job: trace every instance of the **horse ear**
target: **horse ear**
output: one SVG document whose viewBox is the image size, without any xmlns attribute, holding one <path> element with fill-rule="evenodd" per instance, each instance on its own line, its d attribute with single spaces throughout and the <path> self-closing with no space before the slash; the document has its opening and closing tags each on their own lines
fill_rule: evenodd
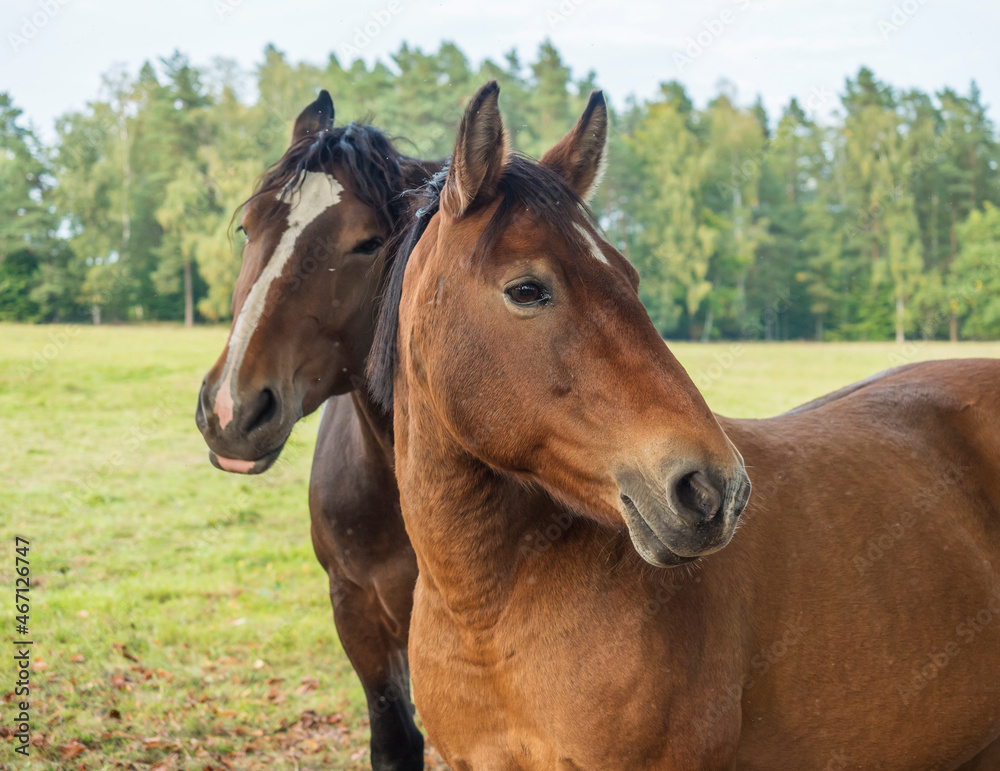
<svg viewBox="0 0 1000 771">
<path fill-rule="evenodd" d="M 561 175 L 585 202 L 590 199 L 600 183 L 607 161 L 607 148 L 609 125 L 607 106 L 602 91 L 596 90 L 591 93 L 586 109 L 574 128 L 542 157 L 539 163 Z"/>
<path fill-rule="evenodd" d="M 481 88 L 470 102 L 460 124 L 446 182 L 441 194 L 441 209 L 453 217 L 459 218 L 472 207 L 473 203 L 489 201 L 495 196 L 508 151 L 506 134 L 498 105 L 499 86 L 494 80 Z"/>
<path fill-rule="evenodd" d="M 296 119 L 292 136 L 292 144 L 308 135 L 332 128 L 334 120 L 334 105 L 330 94 L 325 90 L 321 90 L 316 100 L 305 108 Z"/>
</svg>

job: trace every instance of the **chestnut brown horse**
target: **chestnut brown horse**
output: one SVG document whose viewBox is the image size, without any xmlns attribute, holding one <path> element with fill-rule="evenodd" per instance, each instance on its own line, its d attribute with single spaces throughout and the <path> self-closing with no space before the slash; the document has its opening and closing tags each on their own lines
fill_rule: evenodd
<svg viewBox="0 0 1000 771">
<path fill-rule="evenodd" d="M 242 269 L 234 291 L 232 328 L 226 348 L 202 383 L 196 418 L 216 467 L 233 472 L 260 473 L 274 464 L 296 421 L 326 401 L 315 452 L 309 493 L 314 551 L 328 575 L 334 616 L 341 642 L 363 684 L 369 707 L 373 767 L 378 770 L 423 768 L 423 740 L 412 719 L 406 649 L 416 563 L 402 524 L 392 466 L 391 422 L 371 402 L 364 385 L 364 363 L 371 345 L 379 287 L 395 252 L 387 245 L 409 215 L 402 192 L 418 185 L 442 165 L 402 156 L 377 128 L 355 124 L 333 128 L 334 106 L 326 90 L 296 120 L 291 145 L 281 160 L 265 173 L 243 210 L 240 227 L 247 233 Z"/>
<path fill-rule="evenodd" d="M 770 420 L 733 420 L 715 416 L 654 329 L 638 298 L 636 273 L 593 224 L 583 205 L 604 161 L 607 118 L 602 96 L 595 94 L 576 128 L 535 165 L 509 152 L 497 105 L 498 87 L 491 83 L 476 96 L 463 119 L 448 175 L 425 193 L 426 215 L 412 226 L 413 251 L 401 250 L 388 285 L 369 366 L 380 399 L 394 402 L 396 469 L 404 519 L 420 565 L 409 641 L 414 697 L 432 741 L 454 770 L 485 769 L 997 769 L 1000 704 L 1000 363 L 988 360 L 937 362 L 899 368 Z"/>
</svg>

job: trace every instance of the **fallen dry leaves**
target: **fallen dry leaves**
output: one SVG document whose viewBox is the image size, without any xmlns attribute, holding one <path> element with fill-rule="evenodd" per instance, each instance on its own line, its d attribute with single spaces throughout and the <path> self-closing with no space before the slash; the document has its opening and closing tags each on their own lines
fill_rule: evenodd
<svg viewBox="0 0 1000 771">
<path fill-rule="evenodd" d="M 68 761 L 76 758 L 87 750 L 86 746 L 74 738 L 69 742 L 59 746 L 59 756 L 61 761 Z"/>
<path fill-rule="evenodd" d="M 73 665 L 73 670 L 48 667 L 39 659 L 43 671 L 31 745 L 33 757 L 66 771 L 94 771 L 105 768 L 144 771 L 267 771 L 274 768 L 297 768 L 303 771 L 336 768 L 346 771 L 367 771 L 370 767 L 368 720 L 341 712 L 310 709 L 279 715 L 298 699 L 326 691 L 331 683 L 323 673 L 289 678 L 276 675 L 265 678 L 257 672 L 269 666 L 259 658 L 243 663 L 230 656 L 205 657 L 191 670 L 173 673 L 159 667 L 148 667 L 121 642 L 110 646 L 110 667 L 99 674 L 87 670 L 89 655 L 63 653 L 61 660 Z M 172 707 L 160 712 L 145 711 L 142 706 L 150 694 L 172 693 Z M 428 771 L 446 771 L 446 766 L 428 745 L 426 764 Z M 67 699 L 86 699 L 89 721 L 77 721 L 80 702 Z M 8 727 L 0 727 L 0 745 L 16 741 Z M 183 689 L 163 690 L 164 685 L 176 680 L 187 683 Z M 8 704 L 16 699 L 11 691 L 0 695 L 0 699 Z M 229 694 L 238 695 L 239 703 L 229 699 Z"/>
<path fill-rule="evenodd" d="M 136 738 L 123 731 L 106 732 L 100 736 L 101 742 L 114 740 L 125 741 L 134 746 L 136 753 L 156 753 L 156 759 L 136 760 L 137 764 L 117 762 L 115 769 L 147 769 L 151 771 L 174 771 L 178 769 L 197 769 L 201 771 L 263 771 L 274 768 L 277 760 L 283 761 L 303 770 L 333 768 L 339 756 L 351 759 L 350 771 L 358 771 L 369 768 L 367 725 L 350 726 L 342 713 L 321 714 L 307 709 L 294 721 L 283 720 L 269 730 L 257 728 L 249 730 L 241 726 L 234 727 L 227 736 L 208 736 L 202 740 L 184 739 L 164 734 Z M 102 766 L 100 745 L 90 747 L 75 737 L 54 748 L 61 768 L 91 769 Z M 446 771 L 446 767 L 432 747 L 428 748 L 425 759 L 427 771 Z M 246 738 L 236 749 L 221 751 L 220 746 L 234 743 L 232 737 Z M 46 746 L 45 736 L 37 734 L 31 744 L 40 749 Z M 0 740 L 13 741 L 9 731 L 0 731 Z M 107 717 L 121 720 L 119 710 L 110 710 Z"/>
</svg>

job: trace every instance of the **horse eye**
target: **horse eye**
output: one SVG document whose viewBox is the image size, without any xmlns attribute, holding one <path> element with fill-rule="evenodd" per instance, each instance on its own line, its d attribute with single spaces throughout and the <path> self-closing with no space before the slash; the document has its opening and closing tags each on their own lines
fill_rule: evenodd
<svg viewBox="0 0 1000 771">
<path fill-rule="evenodd" d="M 515 285 L 507 289 L 506 292 L 513 302 L 520 305 L 533 305 L 542 303 L 551 298 L 544 286 L 532 281 L 527 281 Z"/>
<path fill-rule="evenodd" d="M 245 236 L 245 241 L 249 242 L 250 238 L 250 235 L 244 226 L 241 225 L 236 228 L 236 232 L 241 233 Z"/>
<path fill-rule="evenodd" d="M 352 251 L 354 253 L 367 254 L 371 254 L 378 250 L 383 244 L 383 239 L 379 237 L 375 237 L 362 242 L 355 246 Z"/>
</svg>

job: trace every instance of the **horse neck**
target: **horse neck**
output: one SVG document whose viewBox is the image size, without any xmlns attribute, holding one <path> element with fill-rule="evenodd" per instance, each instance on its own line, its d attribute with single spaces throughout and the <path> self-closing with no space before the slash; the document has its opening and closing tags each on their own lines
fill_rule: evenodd
<svg viewBox="0 0 1000 771">
<path fill-rule="evenodd" d="M 464 640 L 490 641 L 505 611 L 524 612 L 524 584 L 536 580 L 560 582 L 544 590 L 551 596 L 562 596 L 577 590 L 599 605 L 601 592 L 617 598 L 615 606 L 606 608 L 609 618 L 618 612 L 663 636 L 687 635 L 693 628 L 702 629 L 712 618 L 744 619 L 753 603 L 753 588 L 746 580 L 745 544 L 727 546 L 728 552 L 714 555 L 698 565 L 666 570 L 652 568 L 637 554 L 625 532 L 615 533 L 587 518 L 567 512 L 544 493 L 489 468 L 458 446 L 445 429 L 429 420 L 411 421 L 405 412 L 396 416 L 396 469 L 405 524 L 418 559 L 420 595 L 430 613 L 446 612 L 449 622 L 464 630 Z M 739 646 L 749 646 L 746 626 L 735 623 L 722 631 Z M 680 639 L 673 642 L 681 649 L 690 643 Z M 566 607 L 552 613 L 574 612 Z"/>
<path fill-rule="evenodd" d="M 520 543 L 547 504 L 547 497 L 499 474 L 457 445 L 443 428 L 428 421 L 410 422 L 406 417 L 397 415 L 396 467 L 404 519 L 418 559 L 420 579 L 425 589 L 439 595 L 453 620 L 462 627 L 483 629 L 494 625 L 507 603 L 516 577 Z"/>
</svg>

